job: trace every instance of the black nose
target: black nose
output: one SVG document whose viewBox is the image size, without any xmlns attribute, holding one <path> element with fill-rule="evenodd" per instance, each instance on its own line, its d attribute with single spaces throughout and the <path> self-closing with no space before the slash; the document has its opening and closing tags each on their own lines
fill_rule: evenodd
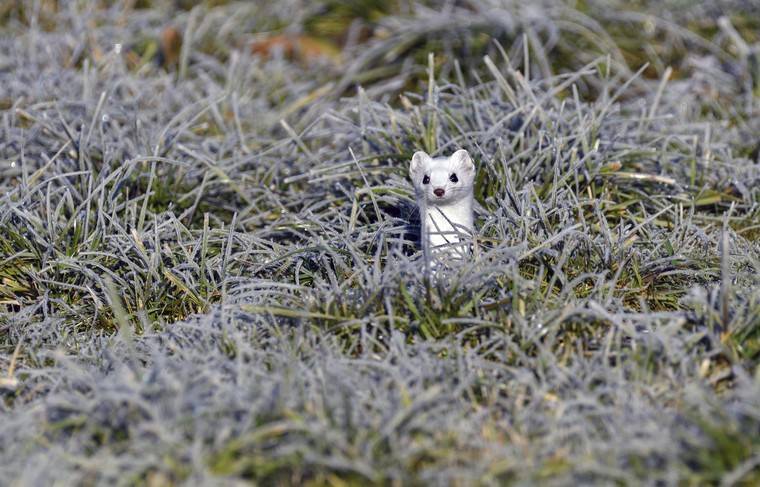
<svg viewBox="0 0 760 487">
<path fill-rule="evenodd" d="M 443 197 L 445 193 L 444 189 L 442 188 L 437 188 L 432 192 L 438 197 Z"/>
</svg>

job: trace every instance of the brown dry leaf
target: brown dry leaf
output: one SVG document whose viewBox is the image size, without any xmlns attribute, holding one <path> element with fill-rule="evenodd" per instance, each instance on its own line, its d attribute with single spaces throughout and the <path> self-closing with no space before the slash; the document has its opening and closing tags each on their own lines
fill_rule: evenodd
<svg viewBox="0 0 760 487">
<path fill-rule="evenodd" d="M 178 63 L 182 45 L 182 35 L 176 27 L 169 26 L 164 29 L 161 34 L 160 44 L 160 48 L 162 56 L 162 64 L 165 66 L 174 66 Z"/>
<path fill-rule="evenodd" d="M 269 58 L 276 50 L 281 50 L 286 57 L 302 62 L 307 63 L 316 59 L 326 59 L 337 65 L 341 64 L 341 54 L 339 49 L 329 41 L 309 36 L 279 34 L 271 36 L 252 42 L 250 46 L 251 52 L 264 58 Z"/>
</svg>

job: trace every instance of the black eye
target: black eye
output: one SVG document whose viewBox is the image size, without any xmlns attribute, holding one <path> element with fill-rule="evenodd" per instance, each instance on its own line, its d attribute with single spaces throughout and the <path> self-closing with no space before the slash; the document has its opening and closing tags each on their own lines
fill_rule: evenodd
<svg viewBox="0 0 760 487">
<path fill-rule="evenodd" d="M 427 175 L 426 174 L 423 178 L 423 179 L 422 183 L 426 185 L 429 184 L 430 180 L 429 176 Z"/>
<path fill-rule="evenodd" d="M 456 183 L 458 182 L 458 178 L 456 174 L 454 173 L 452 173 L 449 178 L 449 179 L 452 183 Z"/>
</svg>

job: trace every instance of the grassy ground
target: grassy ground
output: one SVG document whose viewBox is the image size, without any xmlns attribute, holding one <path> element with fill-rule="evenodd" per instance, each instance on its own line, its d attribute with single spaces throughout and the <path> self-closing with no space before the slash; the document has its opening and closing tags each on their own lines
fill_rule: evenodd
<svg viewBox="0 0 760 487">
<path fill-rule="evenodd" d="M 210 1 L 38 2 L 0 1 L 0 477 L 14 484 L 205 484 L 416 485 L 645 483 L 669 485 L 752 484 L 760 481 L 760 24 L 756 1 L 668 2 L 473 0 L 458 2 L 302 1 L 242 2 Z M 478 166 L 476 255 L 436 283 L 425 278 L 420 253 L 408 236 L 416 215 L 406 168 L 415 149 L 445 155 L 459 147 L 467 148 Z"/>
</svg>

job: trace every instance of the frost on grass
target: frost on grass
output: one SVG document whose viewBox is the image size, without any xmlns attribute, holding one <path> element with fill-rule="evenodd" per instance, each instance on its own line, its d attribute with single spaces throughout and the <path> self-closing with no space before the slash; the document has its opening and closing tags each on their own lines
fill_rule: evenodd
<svg viewBox="0 0 760 487">
<path fill-rule="evenodd" d="M 177 67 L 158 67 L 150 57 L 150 41 L 161 36 L 160 8 L 137 9 L 116 23 L 110 10 L 78 11 L 75 5 L 39 11 L 36 24 L 11 16 L 0 39 L 0 349 L 0 476 L 21 483 L 224 483 L 235 479 L 271 483 L 327 482 L 334 478 L 363 483 L 658 482 L 669 484 L 758 479 L 760 317 L 760 168 L 757 153 L 756 45 L 744 50 L 740 32 L 724 19 L 710 42 L 679 27 L 683 12 L 647 28 L 674 36 L 667 48 L 689 50 L 675 73 L 653 63 L 660 76 L 626 67 L 626 45 L 600 53 L 583 34 L 612 47 L 640 16 L 623 12 L 596 17 L 551 3 L 524 9 L 474 2 L 471 9 L 453 8 L 458 42 L 441 45 L 442 17 L 423 7 L 382 18 L 383 34 L 356 49 L 340 69 L 321 60 L 310 66 L 277 54 L 261 59 L 248 54 L 236 33 L 311 20 L 289 18 L 301 4 L 228 5 L 179 13 L 185 39 Z M 414 150 L 444 154 L 466 147 L 478 166 L 476 256 L 433 284 L 426 279 L 421 254 L 409 237 L 416 217 L 407 164 Z M 431 71 L 400 47 L 417 43 L 439 51 Z M 578 46 L 576 55 L 559 64 L 552 35 Z M 484 31 L 510 48 L 476 42 Z M 388 61 L 383 72 L 368 70 L 379 58 Z M 452 62 L 468 51 L 479 56 Z"/>
</svg>

